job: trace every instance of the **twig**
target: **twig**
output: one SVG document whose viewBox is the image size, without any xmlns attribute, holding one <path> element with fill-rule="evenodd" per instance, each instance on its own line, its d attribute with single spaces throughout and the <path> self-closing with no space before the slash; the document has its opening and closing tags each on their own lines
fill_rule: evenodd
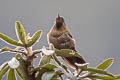
<svg viewBox="0 0 120 80">
<path fill-rule="evenodd" d="M 32 59 L 36 56 L 35 55 L 42 52 L 41 50 L 34 50 L 32 55 L 28 57 L 30 58 L 27 59 Z"/>
<path fill-rule="evenodd" d="M 33 55 L 35 55 L 42 52 L 40 48 L 39 50 L 35 50 L 33 51 Z"/>
<path fill-rule="evenodd" d="M 80 80 L 84 78 L 89 77 L 89 73 L 88 72 L 79 77 L 78 75 L 78 80 L 80 79 Z"/>
<path fill-rule="evenodd" d="M 25 52 L 21 51 L 17 51 L 13 49 L 8 50 L 11 52 L 20 53 L 24 54 L 26 57 L 27 55 Z"/>
<path fill-rule="evenodd" d="M 31 71 L 34 72 L 39 71 L 41 67 L 36 67 L 38 68 L 35 68 Z"/>
<path fill-rule="evenodd" d="M 65 65 L 61 64 L 59 60 L 57 58 L 55 54 L 52 55 L 54 56 L 52 56 L 59 66 L 60 66 L 68 73 L 70 73 L 67 69 Z"/>
<path fill-rule="evenodd" d="M 60 79 L 63 80 L 62 75 L 59 75 Z"/>
<path fill-rule="evenodd" d="M 35 55 L 42 52 L 40 48 L 39 50 L 35 50 L 31 53 L 33 54 L 26 59 L 29 60 L 33 60 L 31 59 L 35 58 L 37 57 Z"/>
<path fill-rule="evenodd" d="M 80 70 L 77 76 L 75 77 L 79 77 L 79 76 L 83 70 Z"/>
<path fill-rule="evenodd" d="M 16 50 L 12 49 L 8 49 L 8 50 L 4 52 L 12 52 L 17 53 L 21 53 L 26 56 L 27 56 L 26 52 Z M 0 53 L 1 53 L 1 52 L 0 51 Z"/>
</svg>

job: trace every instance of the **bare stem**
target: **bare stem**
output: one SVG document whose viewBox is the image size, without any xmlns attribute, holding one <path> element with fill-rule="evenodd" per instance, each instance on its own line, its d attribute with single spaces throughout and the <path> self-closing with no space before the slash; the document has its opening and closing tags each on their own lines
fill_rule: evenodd
<svg viewBox="0 0 120 80">
<path fill-rule="evenodd" d="M 17 53 L 21 53 L 26 56 L 27 56 L 26 52 L 16 50 L 12 49 L 10 49 L 7 51 L 5 52 L 12 52 Z"/>
<path fill-rule="evenodd" d="M 28 57 L 30 58 L 28 59 L 32 59 L 35 58 L 35 55 L 42 52 L 41 50 L 34 50 L 32 55 Z"/>
<path fill-rule="evenodd" d="M 63 80 L 62 75 L 59 75 L 60 79 Z"/>
<path fill-rule="evenodd" d="M 33 53 L 33 55 L 37 54 L 42 52 L 41 49 L 37 49 L 39 50 L 34 50 Z"/>
<path fill-rule="evenodd" d="M 81 75 L 82 70 L 80 70 L 76 77 L 79 77 L 80 73 Z"/>
<path fill-rule="evenodd" d="M 67 70 L 67 67 L 65 65 L 61 64 L 61 63 L 57 58 L 55 54 L 52 55 L 54 56 L 52 56 L 59 66 L 61 66 L 67 73 L 71 73 Z"/>
<path fill-rule="evenodd" d="M 90 76 L 88 72 L 79 77 L 78 75 L 78 80 L 85 79 L 83 78 L 89 77 L 93 77 L 91 76 Z"/>
</svg>

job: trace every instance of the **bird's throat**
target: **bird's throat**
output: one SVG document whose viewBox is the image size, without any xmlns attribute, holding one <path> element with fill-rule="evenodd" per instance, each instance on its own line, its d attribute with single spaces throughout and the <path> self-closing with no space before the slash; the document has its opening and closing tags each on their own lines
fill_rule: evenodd
<svg viewBox="0 0 120 80">
<path fill-rule="evenodd" d="M 62 28 L 63 27 L 63 23 L 56 23 L 56 27 L 58 30 Z"/>
</svg>

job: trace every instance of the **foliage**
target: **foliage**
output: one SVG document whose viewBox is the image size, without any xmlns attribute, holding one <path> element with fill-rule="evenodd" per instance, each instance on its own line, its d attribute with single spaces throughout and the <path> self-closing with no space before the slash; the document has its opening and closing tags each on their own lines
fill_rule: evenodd
<svg viewBox="0 0 120 80">
<path fill-rule="evenodd" d="M 72 50 L 66 49 L 59 50 L 55 49 L 53 45 L 51 44 L 50 43 L 49 47 L 45 47 L 37 50 L 32 50 L 32 48 L 35 43 L 37 43 L 41 36 L 42 32 L 41 30 L 36 31 L 32 37 L 26 34 L 23 26 L 20 22 L 16 22 L 15 31 L 16 29 L 16 34 L 18 38 L 19 41 L 17 41 L 1 33 L 0 34 L 0 39 L 9 44 L 16 47 L 15 49 L 10 49 L 12 48 L 5 47 L 0 50 L 0 53 L 8 52 L 11 53 L 16 53 L 16 55 L 14 58 L 17 60 L 11 60 L 2 64 L 0 67 L 0 80 L 1 80 L 4 75 L 6 74 L 8 75 L 7 80 L 17 80 L 16 75 L 21 76 L 19 77 L 23 80 L 59 80 L 57 79 L 64 80 L 90 80 L 88 79 L 95 80 L 99 79 L 104 80 L 115 80 L 120 79 L 120 75 L 114 75 L 108 72 L 107 73 L 107 69 L 112 65 L 114 59 L 111 58 L 107 59 L 99 64 L 96 68 L 91 68 L 86 66 L 88 65 L 87 63 L 83 64 L 78 64 L 76 63 L 77 66 L 81 68 L 81 71 L 74 73 L 69 70 L 67 66 L 61 63 L 58 57 L 60 56 L 62 57 L 66 57 L 75 56 L 81 58 L 83 57 L 78 54 L 80 53 L 74 53 Z M 36 57 L 36 53 L 37 54 L 40 53 L 41 57 L 40 61 L 37 68 L 36 69 L 33 65 L 33 61 Z M 53 61 L 57 63 L 57 65 L 55 65 L 51 62 Z M 12 64 L 12 67 L 9 65 Z M 65 76 L 67 77 L 62 77 Z M 19 45 L 19 49 L 18 47 Z"/>
</svg>

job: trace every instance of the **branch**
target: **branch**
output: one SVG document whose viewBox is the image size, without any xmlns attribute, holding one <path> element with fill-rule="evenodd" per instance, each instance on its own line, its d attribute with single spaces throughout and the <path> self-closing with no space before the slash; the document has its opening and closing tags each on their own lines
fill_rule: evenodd
<svg viewBox="0 0 120 80">
<path fill-rule="evenodd" d="M 18 51 L 13 49 L 9 49 L 4 52 L 12 52 L 17 53 L 21 53 L 26 56 L 28 55 L 26 53 L 22 51 Z M 0 53 L 2 53 L 1 50 Z"/>
<path fill-rule="evenodd" d="M 35 50 L 33 51 L 33 55 L 35 55 L 42 52 L 41 49 L 37 49 L 39 50 Z"/>
<path fill-rule="evenodd" d="M 80 70 L 76 77 L 80 77 L 79 76 L 83 70 Z"/>
<path fill-rule="evenodd" d="M 34 50 L 32 55 L 30 56 L 29 56 L 28 60 L 30 60 L 34 58 L 36 58 L 36 56 L 35 55 L 42 52 L 40 48 L 39 50 Z"/>
<path fill-rule="evenodd" d="M 87 73 L 84 74 L 79 77 L 78 75 L 78 80 L 80 80 L 88 77 L 89 75 L 88 71 Z"/>
<path fill-rule="evenodd" d="M 59 66 L 60 66 L 68 73 L 70 73 L 67 69 L 65 65 L 61 64 L 59 60 L 57 58 L 55 54 L 52 55 L 54 56 L 52 56 Z"/>
<path fill-rule="evenodd" d="M 59 75 L 60 79 L 63 80 L 62 75 Z"/>
</svg>

